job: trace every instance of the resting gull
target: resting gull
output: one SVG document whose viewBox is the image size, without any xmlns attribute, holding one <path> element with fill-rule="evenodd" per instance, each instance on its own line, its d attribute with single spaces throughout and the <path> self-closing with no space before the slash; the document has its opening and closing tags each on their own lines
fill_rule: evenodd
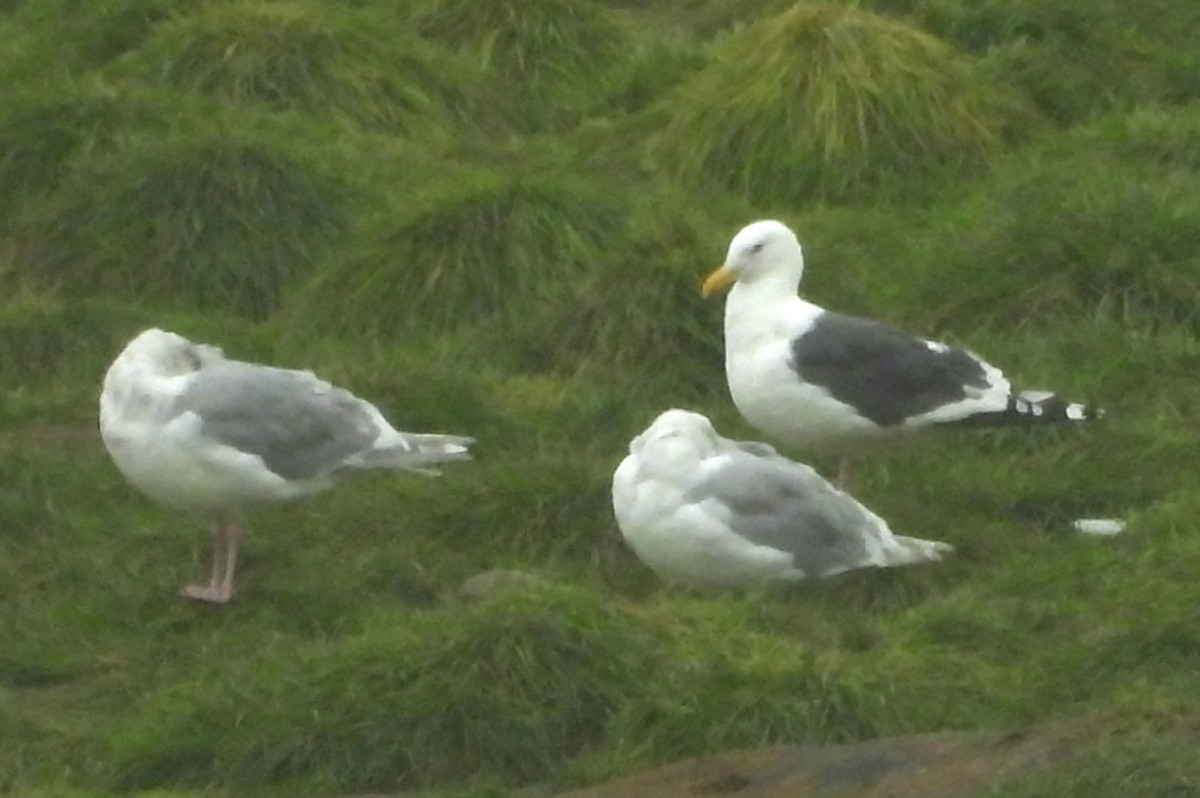
<svg viewBox="0 0 1200 798">
<path fill-rule="evenodd" d="M 211 581 L 182 588 L 184 596 L 222 604 L 232 597 L 236 559 L 243 530 L 232 517 L 237 511 L 263 504 L 293 500 L 326 490 L 345 472 L 377 468 L 397 468 L 424 471 L 431 464 L 470 458 L 471 438 L 451 435 L 404 433 L 393 428 L 375 406 L 304 371 L 290 370 L 227 359 L 217 347 L 194 343 L 172 332 L 149 328 L 133 338 L 106 373 L 100 401 L 100 430 L 110 455 L 126 479 L 150 497 L 170 507 L 199 514 L 211 520 L 214 543 Z"/>
<path fill-rule="evenodd" d="M 885 521 L 847 494 L 834 488 L 811 468 L 782 457 L 766 444 L 729 440 L 718 435 L 705 415 L 679 409 L 667 410 L 630 443 L 629 453 L 614 472 L 612 491 L 614 512 L 623 536 L 640 558 L 667 581 L 707 587 L 752 587 L 774 581 L 829 576 L 857 568 L 894 566 L 939 560 L 952 547 L 945 543 L 893 535 Z"/>
<path fill-rule="evenodd" d="M 889 433 L 939 426 L 987 426 L 1081 421 L 1099 416 L 1099 412 L 1044 391 L 1015 392 L 1001 371 L 967 350 L 917 337 L 877 321 L 830 312 L 796 295 L 804 266 L 801 246 L 791 229 L 776 220 L 751 223 L 733 238 L 724 263 L 705 280 L 702 292 L 707 296 L 733 284 L 725 308 L 725 358 L 727 379 L 732 398 L 744 419 L 778 442 L 804 447 L 841 446 Z"/>
</svg>

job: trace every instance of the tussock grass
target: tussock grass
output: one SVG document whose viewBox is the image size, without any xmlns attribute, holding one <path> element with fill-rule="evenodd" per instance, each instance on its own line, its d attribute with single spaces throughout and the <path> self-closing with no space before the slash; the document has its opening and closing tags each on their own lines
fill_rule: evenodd
<svg viewBox="0 0 1200 798">
<path fill-rule="evenodd" d="M 157 785 L 168 779 L 178 784 L 220 782 L 245 787 L 301 776 L 344 789 L 381 789 L 465 781 L 485 774 L 508 782 L 548 777 L 560 763 L 601 740 L 613 708 L 640 692 L 643 674 L 652 666 L 653 635 L 585 590 L 547 587 L 504 594 L 454 610 L 411 615 L 380 615 L 365 635 L 348 638 L 340 646 L 316 645 L 303 654 L 267 649 L 246 679 L 230 683 L 219 672 L 190 686 L 148 696 L 142 719 L 116 740 L 116 785 L 123 789 Z M 228 720 L 248 711 L 257 717 L 250 734 L 240 733 Z"/>
<path fill-rule="evenodd" d="M 869 738 L 877 733 L 878 708 L 889 703 L 888 681 L 855 668 L 840 653 L 819 652 L 791 632 L 768 634 L 749 601 L 736 599 L 717 605 L 691 598 L 676 598 L 660 608 L 673 620 L 674 648 L 670 661 L 677 665 L 655 681 L 654 690 L 642 702 L 627 705 L 615 721 L 618 739 L 642 741 L 657 758 L 668 759 L 786 740 L 797 743 Z M 699 669 L 688 667 L 700 649 L 719 653 Z M 700 619 L 712 613 L 712 624 Z"/>
<path fill-rule="evenodd" d="M 483 5 L 468 0 L 421 0 L 411 6 L 411 24 L 417 33 L 454 50 L 466 49 L 482 70 L 503 78 L 515 123 L 527 130 L 570 127 L 584 111 L 608 94 L 616 67 L 632 41 L 619 19 L 605 8 L 587 0 L 498 0 Z"/>
<path fill-rule="evenodd" d="M 582 369 L 605 374 L 616 367 L 636 379 L 668 362 L 672 373 L 696 375 L 679 388 L 702 388 L 721 376 L 708 367 L 721 362 L 721 303 L 704 301 L 697 288 L 708 267 L 720 260 L 724 244 L 720 226 L 709 213 L 691 207 L 685 192 L 661 191 L 632 198 L 628 228 L 604 242 L 604 249 L 567 291 L 525 313 L 519 323 L 511 325 L 508 334 L 524 363 L 568 374 Z"/>
<path fill-rule="evenodd" d="M 129 121 L 130 109 L 114 91 L 96 82 L 64 80 L 49 80 L 49 92 L 44 84 L 34 89 L 16 89 L 0 107 L 0 231 L 33 199 L 44 196 L 57 188 L 70 169 L 72 159 L 82 152 L 110 152 L 116 132 Z"/>
<path fill-rule="evenodd" d="M 1081 318 L 1102 314 L 1136 323 L 1183 324 L 1196 329 L 1200 304 L 1200 206 L 1190 188 L 1197 178 L 1189 132 L 1195 121 L 1195 112 L 1179 112 L 1177 124 L 1164 125 L 1165 117 L 1141 115 L 1130 121 L 1105 120 L 1075 134 L 1080 145 L 1067 150 L 1058 142 L 1008 156 L 966 202 L 952 197 L 914 256 L 925 260 L 915 267 L 909 287 L 939 309 L 941 317 L 1001 323 L 1009 327 L 1066 312 Z"/>
<path fill-rule="evenodd" d="M 158 24 L 140 48 L 124 57 L 116 71 L 237 104 L 261 104 L 270 108 L 302 111 L 320 117 L 343 118 L 368 129 L 410 136 L 444 130 L 452 122 L 466 129 L 474 125 L 481 93 L 478 78 L 452 55 L 412 37 L 394 14 L 373 13 L 360 9 L 333 10 L 308 3 L 248 1 L 208 6 Z"/>
<path fill-rule="evenodd" d="M 705 50 L 694 42 L 674 40 L 665 41 L 654 39 L 633 48 L 634 52 L 623 59 L 613 74 L 610 96 L 595 109 L 594 116 L 621 117 L 647 108 L 660 99 L 684 78 L 700 70 L 708 61 Z"/>
<path fill-rule="evenodd" d="M 87 153 L 75 160 L 56 191 L 18 223 L 16 269 L 22 277 L 78 297 L 102 290 L 126 300 L 147 297 L 262 317 L 274 309 L 285 286 L 297 273 L 303 273 L 323 246 L 336 237 L 345 222 L 346 182 L 331 171 L 319 128 L 295 124 L 297 120 L 232 118 L 202 106 L 185 123 L 177 119 L 166 132 L 147 130 L 126 133 L 112 151 Z M 291 138 L 285 149 L 268 142 Z"/>
<path fill-rule="evenodd" d="M 282 323 L 305 335 L 362 334 L 378 339 L 420 332 L 425 334 L 451 331 L 492 318 L 524 313 L 605 260 L 606 248 L 622 227 L 618 207 L 604 192 L 558 175 L 520 169 L 491 170 L 454 166 L 422 191 L 386 208 L 391 217 L 380 213 L 360 235 L 363 243 L 349 256 L 337 257 L 295 296 Z"/>
<path fill-rule="evenodd" d="M 920 25 L 981 56 L 983 70 L 1020 87 L 1045 114 L 1064 123 L 1073 123 L 1104 112 L 1150 102 L 1177 102 L 1195 99 L 1200 88 L 1195 79 L 1200 58 L 1189 45 L 1190 33 L 1200 25 L 1200 14 L 1195 5 L 1177 0 L 1156 0 L 1136 8 L 1111 0 L 1087 3 L 1029 0 L 986 0 L 976 3 L 960 3 L 953 0 L 876 0 L 870 5 L 911 14 Z"/>
<path fill-rule="evenodd" d="M 890 176 L 907 175 L 937 165 L 971 166 L 995 151 L 1013 129 L 1017 107 L 1003 89 L 978 76 L 967 60 L 942 41 L 902 21 L 837 5 L 800 3 L 789 10 L 735 32 L 719 45 L 713 63 L 667 98 L 662 112 L 668 121 L 651 147 L 669 171 L 693 183 L 711 179 L 760 203 L 800 203 L 865 195 Z"/>
<path fill-rule="evenodd" d="M 101 375 L 111 360 L 129 338 L 139 329 L 152 324 L 153 315 L 135 308 L 116 305 L 103 300 L 69 303 L 56 298 L 27 293 L 18 297 L 11 297 L 0 310 L 0 377 L 10 389 L 48 389 L 53 383 L 72 382 Z"/>
<path fill-rule="evenodd" d="M 1195 759 L 1185 753 L 1196 744 L 1195 730 L 1185 722 L 1166 723 L 1161 730 L 1141 730 L 1122 736 L 1115 736 L 1083 754 L 1082 762 L 1070 770 L 1032 776 L 986 793 L 986 798 L 1118 798 L 1131 795 L 1187 796 L 1195 792 L 1200 773 Z"/>
<path fill-rule="evenodd" d="M 12 23 L 38 44 L 22 60 L 25 68 L 45 74 L 44 69 L 61 70 L 77 75 L 106 65 L 137 46 L 157 23 L 177 12 L 185 12 L 210 1 L 189 2 L 177 0 L 50 0 L 47 2 L 20 2 L 12 11 Z M 50 62 L 36 58 L 36 50 L 52 49 L 58 56 Z"/>
<path fill-rule="evenodd" d="M 605 0 L 607 5 L 632 11 L 654 20 L 658 26 L 676 35 L 684 35 L 704 40 L 714 37 L 725 29 L 751 23 L 763 17 L 779 13 L 794 4 L 796 0 L 677 0 L 673 2 L 643 2 L 639 0 Z"/>
</svg>

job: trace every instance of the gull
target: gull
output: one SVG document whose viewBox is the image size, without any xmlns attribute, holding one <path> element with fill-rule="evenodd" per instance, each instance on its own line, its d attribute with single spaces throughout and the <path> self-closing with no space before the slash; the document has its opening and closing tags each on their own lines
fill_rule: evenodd
<svg viewBox="0 0 1200 798">
<path fill-rule="evenodd" d="M 107 370 L 100 399 L 100 429 L 105 446 L 122 476 L 148 496 L 166 506 L 208 518 L 215 541 L 210 581 L 183 587 L 183 596 L 222 604 L 232 597 L 238 549 L 245 530 L 233 518 L 241 510 L 305 497 L 328 489 L 345 473 L 378 468 L 395 468 L 432 473 L 426 466 L 470 458 L 471 437 L 396 431 L 375 406 L 306 372 L 228 359 L 218 347 L 192 342 L 177 334 L 156 328 L 143 331 L 130 341 Z"/>
<path fill-rule="evenodd" d="M 722 438 L 703 414 L 675 408 L 662 412 L 649 427 L 630 442 L 629 453 L 613 473 L 612 494 L 614 513 L 624 538 L 641 560 L 667 581 L 699 587 L 749 588 L 773 582 L 828 576 L 859 568 L 895 566 L 936 561 L 953 548 L 946 543 L 894 535 L 885 521 L 849 495 L 833 487 L 812 468 L 780 456 L 770 445 Z"/>
<path fill-rule="evenodd" d="M 845 450 L 861 442 L 932 427 L 971 427 L 1076 422 L 1098 417 L 1101 411 L 1061 399 L 1049 391 L 1015 391 L 1001 370 L 966 349 L 920 338 L 879 321 L 831 312 L 796 295 L 805 266 L 801 246 L 792 230 L 777 220 L 763 220 L 747 225 L 731 240 L 725 262 L 704 281 L 702 292 L 707 297 L 732 285 L 725 306 L 724 335 L 726 376 L 733 402 L 746 420 L 776 442 L 813 449 L 837 447 L 843 450 L 842 477 L 848 468 Z"/>
</svg>

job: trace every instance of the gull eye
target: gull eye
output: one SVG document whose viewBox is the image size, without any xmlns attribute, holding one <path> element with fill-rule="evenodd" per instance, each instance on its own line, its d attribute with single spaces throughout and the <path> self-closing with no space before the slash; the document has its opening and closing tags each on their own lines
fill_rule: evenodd
<svg viewBox="0 0 1200 798">
<path fill-rule="evenodd" d="M 750 249 L 751 254 L 756 254 L 762 251 L 764 246 L 763 242 L 756 242 Z"/>
</svg>

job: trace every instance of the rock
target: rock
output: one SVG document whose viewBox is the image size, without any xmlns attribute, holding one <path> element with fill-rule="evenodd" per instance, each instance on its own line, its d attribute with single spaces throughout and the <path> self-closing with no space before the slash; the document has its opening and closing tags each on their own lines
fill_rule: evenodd
<svg viewBox="0 0 1200 798">
<path fill-rule="evenodd" d="M 682 761 L 603 785 L 558 794 L 557 798 L 798 798 L 980 798 L 1001 783 L 1030 775 L 1049 766 L 1063 764 L 1089 747 L 1089 727 L 1083 724 L 1008 733 L 948 732 L 876 740 L 853 744 L 820 746 L 782 746 L 735 752 Z"/>
</svg>

